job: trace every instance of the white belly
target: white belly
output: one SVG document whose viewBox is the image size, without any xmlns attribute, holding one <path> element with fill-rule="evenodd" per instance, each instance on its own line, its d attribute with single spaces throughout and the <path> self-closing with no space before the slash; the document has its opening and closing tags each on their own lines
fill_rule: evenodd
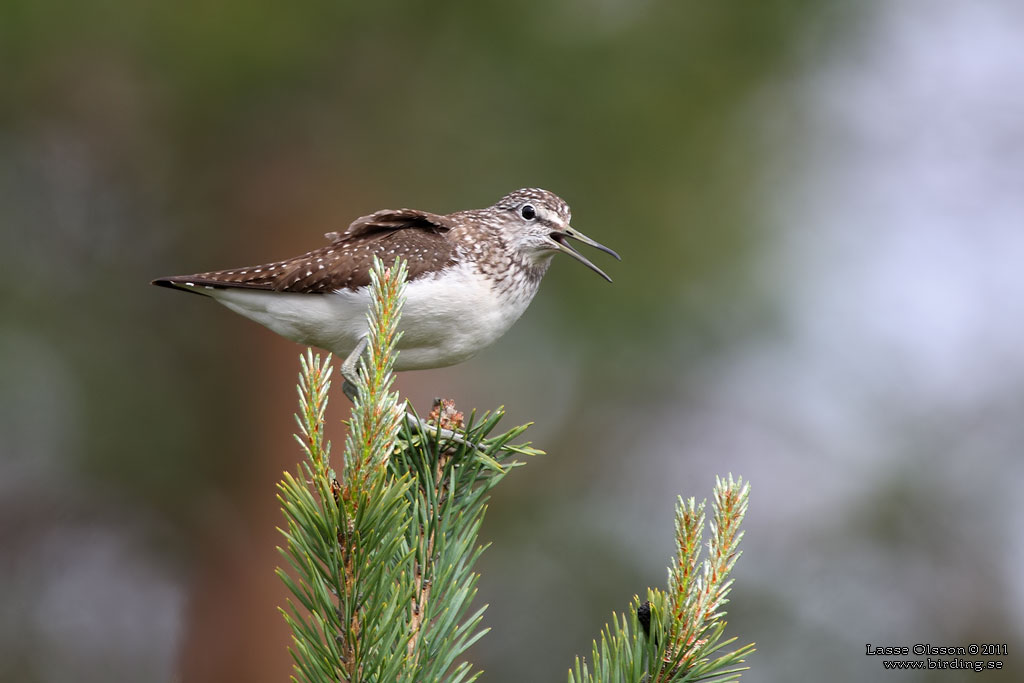
<svg viewBox="0 0 1024 683">
<path fill-rule="evenodd" d="M 424 277 L 408 284 L 400 325 L 401 336 L 395 370 L 413 370 L 448 366 L 468 359 L 500 337 L 524 312 L 537 290 L 534 286 L 500 298 L 488 282 L 471 268 L 456 267 L 445 272 L 444 276 Z M 265 326 L 288 339 L 327 350 L 344 359 L 367 332 L 366 314 L 369 304 L 368 288 L 357 291 L 343 290 L 328 294 L 301 294 L 237 288 L 203 291 L 230 309 Z"/>
</svg>

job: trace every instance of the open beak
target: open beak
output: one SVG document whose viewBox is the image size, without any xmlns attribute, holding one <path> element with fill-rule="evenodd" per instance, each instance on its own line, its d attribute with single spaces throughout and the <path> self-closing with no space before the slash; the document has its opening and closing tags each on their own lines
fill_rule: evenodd
<svg viewBox="0 0 1024 683">
<path fill-rule="evenodd" d="M 574 239 L 606 253 L 621 261 L 621 257 L 616 252 L 568 226 L 562 229 L 551 233 L 550 237 L 557 246 L 557 250 L 567 254 L 582 263 L 608 281 L 612 282 L 611 278 L 603 271 L 578 251 L 568 242 L 568 238 Z"/>
</svg>

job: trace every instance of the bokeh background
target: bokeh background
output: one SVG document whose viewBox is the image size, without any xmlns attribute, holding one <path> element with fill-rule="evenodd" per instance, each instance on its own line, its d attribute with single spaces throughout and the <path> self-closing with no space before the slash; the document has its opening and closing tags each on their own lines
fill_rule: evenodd
<svg viewBox="0 0 1024 683">
<path fill-rule="evenodd" d="M 610 616 L 649 585 L 664 585 L 676 495 L 708 497 L 716 474 L 740 474 L 754 485 L 728 631 L 758 645 L 749 679 L 863 681 L 888 677 L 864 645 L 1009 643 L 1005 669 L 985 680 L 1024 680 L 1024 503 L 1024 6 L 1011 0 L 703 2 L 699 0 L 295 3 L 7 0 L 0 13 L 0 681 L 284 681 L 290 672 L 277 554 L 275 482 L 300 456 L 291 438 L 299 348 L 207 301 L 147 286 L 152 277 L 274 260 L 320 245 L 323 233 L 379 208 L 409 206 L 440 212 L 485 206 L 518 186 L 546 186 L 572 203 L 575 226 L 622 253 L 610 286 L 570 259 L 556 261 L 531 309 L 506 337 L 462 367 L 403 375 L 397 385 L 422 412 L 434 395 L 451 396 L 462 409 L 508 406 L 508 426 L 533 420 L 532 441 L 547 451 L 496 490 L 483 535 L 492 545 L 481 562 L 480 598 L 491 633 L 471 654 L 487 681 L 558 681 Z M 970 673 L 900 674 L 900 680 L 966 681 Z M 348 405 L 337 391 L 331 413 L 336 447 Z"/>
</svg>

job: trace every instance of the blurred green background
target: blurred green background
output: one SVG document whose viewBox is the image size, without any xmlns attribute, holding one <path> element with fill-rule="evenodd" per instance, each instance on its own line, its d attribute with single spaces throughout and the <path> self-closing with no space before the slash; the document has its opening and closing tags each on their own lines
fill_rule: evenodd
<svg viewBox="0 0 1024 683">
<path fill-rule="evenodd" d="M 493 544 L 481 562 L 480 598 L 491 632 L 471 654 L 487 681 L 557 681 L 631 595 L 665 582 L 675 495 L 707 497 L 716 474 L 733 472 L 753 482 L 748 531 L 729 610 L 729 632 L 757 644 L 751 679 L 871 680 L 886 675 L 863 645 L 1011 643 L 1005 669 L 985 680 L 1021 680 L 1024 466 L 1024 88 L 1024 11 L 1013 2 L 640 1 L 292 3 L 9 0 L 0 6 L 0 444 L 0 681 L 283 681 L 289 676 L 288 632 L 278 612 L 276 481 L 300 456 L 291 438 L 299 348 L 209 302 L 148 287 L 153 277 L 268 262 L 319 246 L 323 233 L 379 208 L 415 207 L 442 213 L 485 206 L 519 186 L 545 186 L 571 203 L 576 227 L 622 254 L 610 286 L 568 258 L 557 261 L 529 312 L 505 338 L 462 367 L 403 375 L 397 385 L 422 413 L 434 395 L 454 397 L 462 410 L 508 406 L 508 425 L 534 420 L 532 440 L 549 452 L 515 473 L 497 491 L 482 535 Z M 336 446 L 348 405 L 337 391 L 331 411 Z M 947 671 L 900 676 L 915 681 L 962 679 Z"/>
</svg>

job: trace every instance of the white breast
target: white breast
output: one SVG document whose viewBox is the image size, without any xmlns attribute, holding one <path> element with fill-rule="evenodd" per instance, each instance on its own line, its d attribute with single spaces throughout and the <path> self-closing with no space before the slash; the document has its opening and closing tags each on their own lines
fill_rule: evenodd
<svg viewBox="0 0 1024 683">
<path fill-rule="evenodd" d="M 396 371 L 449 366 L 468 359 L 500 337 L 525 311 L 536 292 L 537 284 L 502 289 L 500 293 L 470 265 L 459 265 L 432 276 L 425 276 L 408 284 L 400 325 L 401 335 Z M 238 288 L 208 290 L 204 292 L 232 310 L 267 327 L 290 340 L 328 350 L 343 360 L 367 331 L 366 314 L 369 304 L 369 289 L 343 290 L 328 294 L 302 294 Z"/>
</svg>

